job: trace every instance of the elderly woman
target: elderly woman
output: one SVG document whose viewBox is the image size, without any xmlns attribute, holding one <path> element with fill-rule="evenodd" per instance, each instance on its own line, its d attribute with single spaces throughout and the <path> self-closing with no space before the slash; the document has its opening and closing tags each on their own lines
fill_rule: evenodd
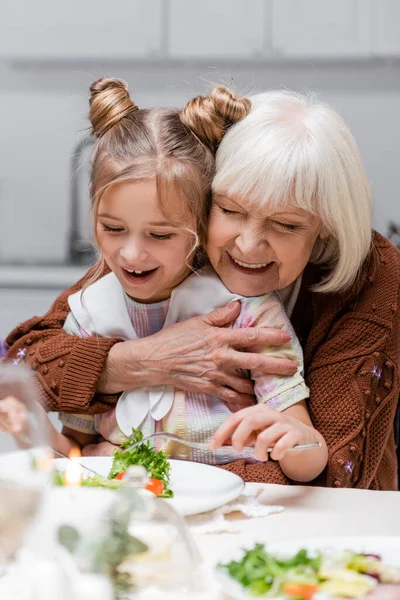
<svg viewBox="0 0 400 600">
<path fill-rule="evenodd" d="M 371 231 L 372 202 L 370 189 L 355 141 L 341 118 L 330 108 L 313 98 L 287 92 L 271 92 L 252 98 L 252 112 L 228 130 L 218 148 L 207 249 L 230 291 L 244 295 L 255 295 L 278 289 L 304 349 L 306 380 L 311 392 L 308 407 L 315 428 L 324 436 L 329 448 L 328 466 L 315 483 L 321 485 L 396 490 L 396 463 L 393 422 L 399 394 L 400 328 L 399 312 L 400 254 L 385 238 Z M 68 312 L 67 297 L 82 286 L 85 280 L 63 293 L 44 317 L 31 319 L 12 332 L 7 340 L 12 358 L 23 348 L 42 384 L 48 410 L 89 413 L 102 412 L 114 405 L 121 390 L 167 383 L 186 390 L 207 392 L 236 403 L 248 390 L 248 383 L 237 378 L 237 367 L 257 369 L 277 374 L 290 372 L 290 362 L 258 355 L 237 352 L 234 348 L 256 345 L 255 330 L 231 331 L 223 327 L 237 317 L 238 307 L 234 305 L 169 327 L 148 338 L 126 342 L 113 339 L 78 339 L 61 331 Z M 236 449 L 252 440 L 264 448 L 271 437 L 268 406 L 253 406 L 236 413 L 214 434 L 214 448 L 231 436 Z M 225 466 L 247 480 L 290 483 L 277 464 L 271 461 L 255 464 L 240 460 Z M 229 235 L 220 236 L 221 218 L 228 227 Z M 277 343 L 277 332 L 270 331 L 271 343 Z M 247 266 L 259 264 L 253 275 Z"/>
</svg>

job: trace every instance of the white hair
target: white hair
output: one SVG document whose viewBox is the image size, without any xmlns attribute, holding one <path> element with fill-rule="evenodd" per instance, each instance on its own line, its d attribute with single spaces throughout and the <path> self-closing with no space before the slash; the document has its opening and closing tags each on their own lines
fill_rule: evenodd
<svg viewBox="0 0 400 600">
<path fill-rule="evenodd" d="M 319 101 L 314 93 L 305 95 L 287 91 L 271 91 L 251 97 L 252 109 L 248 115 L 229 129 L 219 145 L 216 161 L 216 174 L 213 184 L 213 192 L 234 197 L 247 197 L 260 205 L 268 204 L 272 208 L 283 207 L 299 207 L 319 217 L 327 234 L 327 239 L 317 239 L 310 261 L 330 266 L 329 274 L 316 289 L 322 292 L 335 292 L 349 287 L 354 281 L 371 247 L 372 207 L 371 191 L 356 142 L 342 118 L 328 105 Z"/>
</svg>

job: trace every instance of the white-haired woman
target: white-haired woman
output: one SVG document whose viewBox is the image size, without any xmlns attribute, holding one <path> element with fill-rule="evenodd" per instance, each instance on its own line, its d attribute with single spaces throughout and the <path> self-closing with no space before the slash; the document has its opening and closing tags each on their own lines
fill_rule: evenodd
<svg viewBox="0 0 400 600">
<path fill-rule="evenodd" d="M 396 490 L 396 463 L 393 422 L 399 394 L 400 330 L 399 308 L 400 254 L 386 239 L 371 230 L 372 203 L 370 189 L 356 143 L 342 119 L 332 109 L 314 97 L 287 92 L 270 92 L 251 98 L 252 108 L 248 115 L 227 130 L 219 145 L 206 249 L 214 267 L 230 291 L 245 296 L 255 296 L 278 290 L 304 349 L 306 380 L 311 392 L 307 405 L 314 427 L 324 436 L 329 448 L 328 466 L 315 483 L 322 485 Z M 47 408 L 69 412 L 100 412 L 115 404 L 119 390 L 165 383 L 191 391 L 202 390 L 235 402 L 249 392 L 248 382 L 237 379 L 237 367 L 287 375 L 294 366 L 279 357 L 279 348 L 269 356 L 238 352 L 231 347 L 248 347 L 258 343 L 259 330 L 230 331 L 225 326 L 239 314 L 234 304 L 208 315 L 174 325 L 148 338 L 126 343 L 115 340 L 75 340 L 60 330 L 68 312 L 66 297 L 81 286 L 82 282 L 62 295 L 45 317 L 28 321 L 9 335 L 10 356 L 27 347 L 29 360 L 39 374 L 47 399 Z M 279 437 L 289 418 L 283 412 L 279 422 L 266 405 L 248 407 L 232 415 L 213 437 L 214 449 L 230 437 L 236 449 L 254 441 L 257 455 L 266 458 L 266 447 Z M 256 464 L 240 460 L 225 466 L 250 481 L 289 482 L 276 462 L 268 461 Z M 216 117 L 210 98 L 204 98 L 205 124 L 208 128 Z M 276 330 L 263 333 L 262 342 L 280 345 Z"/>
</svg>

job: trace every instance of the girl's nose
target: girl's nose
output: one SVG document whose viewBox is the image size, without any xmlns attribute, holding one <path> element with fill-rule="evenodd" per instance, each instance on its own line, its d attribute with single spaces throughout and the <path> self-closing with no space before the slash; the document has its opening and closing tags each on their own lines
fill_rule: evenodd
<svg viewBox="0 0 400 600">
<path fill-rule="evenodd" d="M 147 260 L 149 255 L 144 245 L 136 240 L 131 240 L 120 249 L 120 254 L 121 258 L 129 264 L 133 264 L 135 262 L 143 262 Z"/>
</svg>

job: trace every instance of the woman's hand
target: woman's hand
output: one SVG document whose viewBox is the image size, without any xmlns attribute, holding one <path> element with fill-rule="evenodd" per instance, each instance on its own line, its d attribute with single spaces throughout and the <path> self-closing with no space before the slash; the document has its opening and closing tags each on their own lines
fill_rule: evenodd
<svg viewBox="0 0 400 600">
<path fill-rule="evenodd" d="M 115 393 L 128 389 L 165 384 L 169 384 L 181 390 L 204 393 L 216 396 L 228 403 L 246 406 L 254 403 L 253 388 L 252 383 L 238 373 L 239 369 L 256 370 L 266 374 L 291 375 L 296 372 L 296 365 L 292 361 L 249 352 L 242 350 L 255 346 L 265 345 L 280 346 L 290 341 L 290 334 L 277 329 L 267 328 L 254 328 L 232 329 L 227 327 L 240 313 L 240 302 L 234 302 L 207 315 L 199 316 L 167 327 L 155 335 L 138 340 L 124 342 L 114 345 L 110 351 L 105 370 L 99 381 L 98 391 L 102 393 Z"/>
<path fill-rule="evenodd" d="M 290 479 L 301 482 L 310 481 L 319 475 L 327 464 L 328 454 L 326 444 L 323 438 L 313 427 L 309 418 L 305 402 L 301 401 L 282 412 L 274 410 L 263 404 L 243 409 L 231 415 L 218 429 L 215 433 L 210 444 L 210 450 L 216 450 L 226 442 L 230 443 L 237 452 L 241 452 L 244 446 L 254 445 L 254 459 L 264 462 L 268 460 L 268 447 L 274 447 L 270 455 L 273 460 L 278 460 L 283 471 Z M 286 452 L 295 445 L 313 443 L 319 441 L 321 447 L 311 450 Z M 303 457 L 305 451 L 307 458 Z"/>
<path fill-rule="evenodd" d="M 89 444 L 82 448 L 82 456 L 112 456 L 114 451 L 121 448 L 107 441 L 97 443 Z"/>
</svg>

